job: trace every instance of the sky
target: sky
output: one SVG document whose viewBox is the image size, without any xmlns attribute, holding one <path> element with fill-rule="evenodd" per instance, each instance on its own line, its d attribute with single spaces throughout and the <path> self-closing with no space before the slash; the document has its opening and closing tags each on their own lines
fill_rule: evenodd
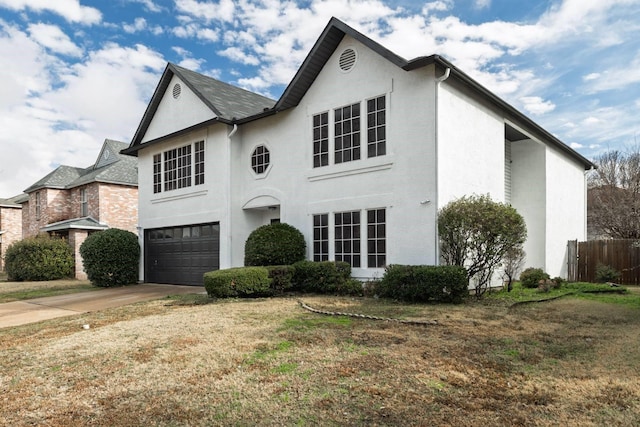
<svg viewBox="0 0 640 427">
<path fill-rule="evenodd" d="M 444 55 L 454 65 L 589 159 L 609 150 L 627 150 L 640 144 L 640 0 L 238 0 L 0 0 L 0 111 L 0 198 L 13 197 L 60 165 L 87 167 L 95 162 L 105 138 L 130 142 L 168 61 L 277 100 L 333 15 L 406 59 L 435 54 Z"/>
</svg>

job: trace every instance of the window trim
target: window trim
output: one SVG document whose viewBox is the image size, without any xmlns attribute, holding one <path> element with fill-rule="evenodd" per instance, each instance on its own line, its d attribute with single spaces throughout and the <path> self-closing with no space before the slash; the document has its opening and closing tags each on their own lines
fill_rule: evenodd
<svg viewBox="0 0 640 427">
<path fill-rule="evenodd" d="M 170 192 L 176 190 L 194 187 L 205 183 L 206 167 L 206 148 L 205 139 L 185 144 L 153 154 L 152 161 L 152 168 L 153 180 L 152 188 L 153 194 L 159 194 L 163 192 Z"/>
<path fill-rule="evenodd" d="M 83 217 L 87 217 L 88 215 L 88 201 L 86 188 L 81 188 L 80 191 L 80 216 Z"/>
<path fill-rule="evenodd" d="M 273 167 L 273 151 L 269 143 L 265 141 L 255 143 L 249 153 L 248 169 L 253 177 L 253 178 L 257 180 L 264 179 L 268 176 Z M 265 168 L 261 173 L 256 172 L 253 167 L 253 160 L 255 151 L 260 147 L 263 147 L 267 151 L 268 157 L 268 163 Z"/>
</svg>

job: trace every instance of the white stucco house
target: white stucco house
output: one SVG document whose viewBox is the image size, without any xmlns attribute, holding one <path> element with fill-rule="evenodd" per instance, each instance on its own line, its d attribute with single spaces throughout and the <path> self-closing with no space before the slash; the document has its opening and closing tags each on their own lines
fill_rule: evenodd
<svg viewBox="0 0 640 427">
<path fill-rule="evenodd" d="M 526 266 L 542 267 L 553 276 L 566 276 L 566 241 L 586 238 L 585 173 L 593 164 L 438 55 L 405 60 L 335 18 L 330 21 L 279 100 L 272 100 L 175 65 L 167 66 L 129 147 L 122 152 L 139 157 L 139 227 L 144 256 L 141 267 L 141 281 L 201 285 L 204 271 L 244 265 L 244 243 L 253 229 L 276 220 L 289 223 L 304 233 L 310 260 L 342 260 L 352 263 L 354 277 L 381 277 L 387 264 L 438 264 L 437 211 L 453 199 L 472 194 L 489 194 L 494 200 L 512 204 L 525 218 L 528 229 Z"/>
</svg>

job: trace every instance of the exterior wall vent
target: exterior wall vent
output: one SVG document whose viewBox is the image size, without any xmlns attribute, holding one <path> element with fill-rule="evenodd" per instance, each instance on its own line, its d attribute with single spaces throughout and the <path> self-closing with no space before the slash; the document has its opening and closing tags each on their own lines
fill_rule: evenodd
<svg viewBox="0 0 640 427">
<path fill-rule="evenodd" d="M 181 93 L 181 85 L 177 83 L 177 84 L 174 85 L 172 94 L 174 99 L 178 99 Z"/>
<path fill-rule="evenodd" d="M 341 54 L 339 60 L 339 66 L 342 71 L 347 72 L 351 70 L 355 64 L 357 59 L 357 55 L 355 50 L 351 48 L 346 48 Z"/>
</svg>

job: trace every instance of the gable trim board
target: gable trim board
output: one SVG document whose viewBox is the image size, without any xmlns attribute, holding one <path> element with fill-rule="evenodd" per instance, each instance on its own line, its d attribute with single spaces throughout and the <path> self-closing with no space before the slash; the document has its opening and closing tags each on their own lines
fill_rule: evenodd
<svg viewBox="0 0 640 427">
<path fill-rule="evenodd" d="M 532 239 L 535 267 L 543 267 L 559 254 L 559 239 L 549 233 L 559 228 L 551 215 L 560 215 L 562 224 L 571 223 L 565 217 L 582 216 L 583 204 L 565 208 L 559 204 L 558 190 L 551 187 L 561 175 L 571 191 L 583 192 L 585 170 L 593 168 L 593 164 L 438 55 L 420 57 L 407 61 L 333 17 L 280 98 L 274 101 L 168 63 L 130 145 L 121 152 L 140 157 L 140 230 L 195 224 L 219 224 L 219 268 L 243 265 L 244 240 L 253 229 L 277 219 L 301 229 L 309 247 L 307 257 L 313 259 L 314 230 L 310 222 L 319 215 L 330 244 L 327 254 L 330 260 L 342 255 L 345 248 L 360 244 L 363 258 L 381 242 L 387 263 L 438 263 L 437 211 L 451 199 L 475 193 L 491 194 L 500 201 L 513 200 L 514 207 L 524 209 L 538 240 Z M 204 140 L 204 185 L 151 190 L 152 176 L 162 180 L 165 169 L 174 171 L 163 155 L 197 140 Z M 171 82 L 179 82 L 196 96 L 192 99 L 207 106 L 214 118 L 193 124 L 170 119 L 160 101 L 173 99 Z M 386 103 L 380 114 L 383 148 L 379 154 L 367 152 L 371 100 L 380 98 Z M 261 145 L 269 148 L 269 163 L 265 168 L 251 169 L 250 154 Z M 339 68 L 340 52 L 349 47 L 357 53 L 356 62 L 347 73 Z M 369 277 L 381 274 L 381 268 L 364 261 L 354 269 L 354 276 Z M 314 141 L 312 119 L 326 114 L 326 135 Z M 313 143 L 322 143 L 329 160 L 313 165 Z M 145 136 L 155 119 L 167 124 L 165 135 Z M 346 106 L 355 119 L 346 122 L 337 116 Z M 344 240 L 340 232 L 358 232 L 358 240 Z M 349 229 L 338 223 L 343 219 L 359 221 Z M 572 239 L 581 237 L 577 227 L 568 227 Z M 343 133 L 342 126 L 359 126 L 355 133 Z M 533 190 L 540 203 L 531 203 L 526 193 Z M 374 224 L 382 234 L 367 235 Z M 535 154 L 535 164 L 527 164 L 527 155 Z M 358 147 L 344 140 L 358 137 Z M 523 168 L 536 167 L 536 173 L 528 174 Z M 143 281 L 148 264 L 141 264 Z M 504 164 L 512 155 L 512 168 Z M 549 272 L 562 275 L 562 268 Z"/>
</svg>

